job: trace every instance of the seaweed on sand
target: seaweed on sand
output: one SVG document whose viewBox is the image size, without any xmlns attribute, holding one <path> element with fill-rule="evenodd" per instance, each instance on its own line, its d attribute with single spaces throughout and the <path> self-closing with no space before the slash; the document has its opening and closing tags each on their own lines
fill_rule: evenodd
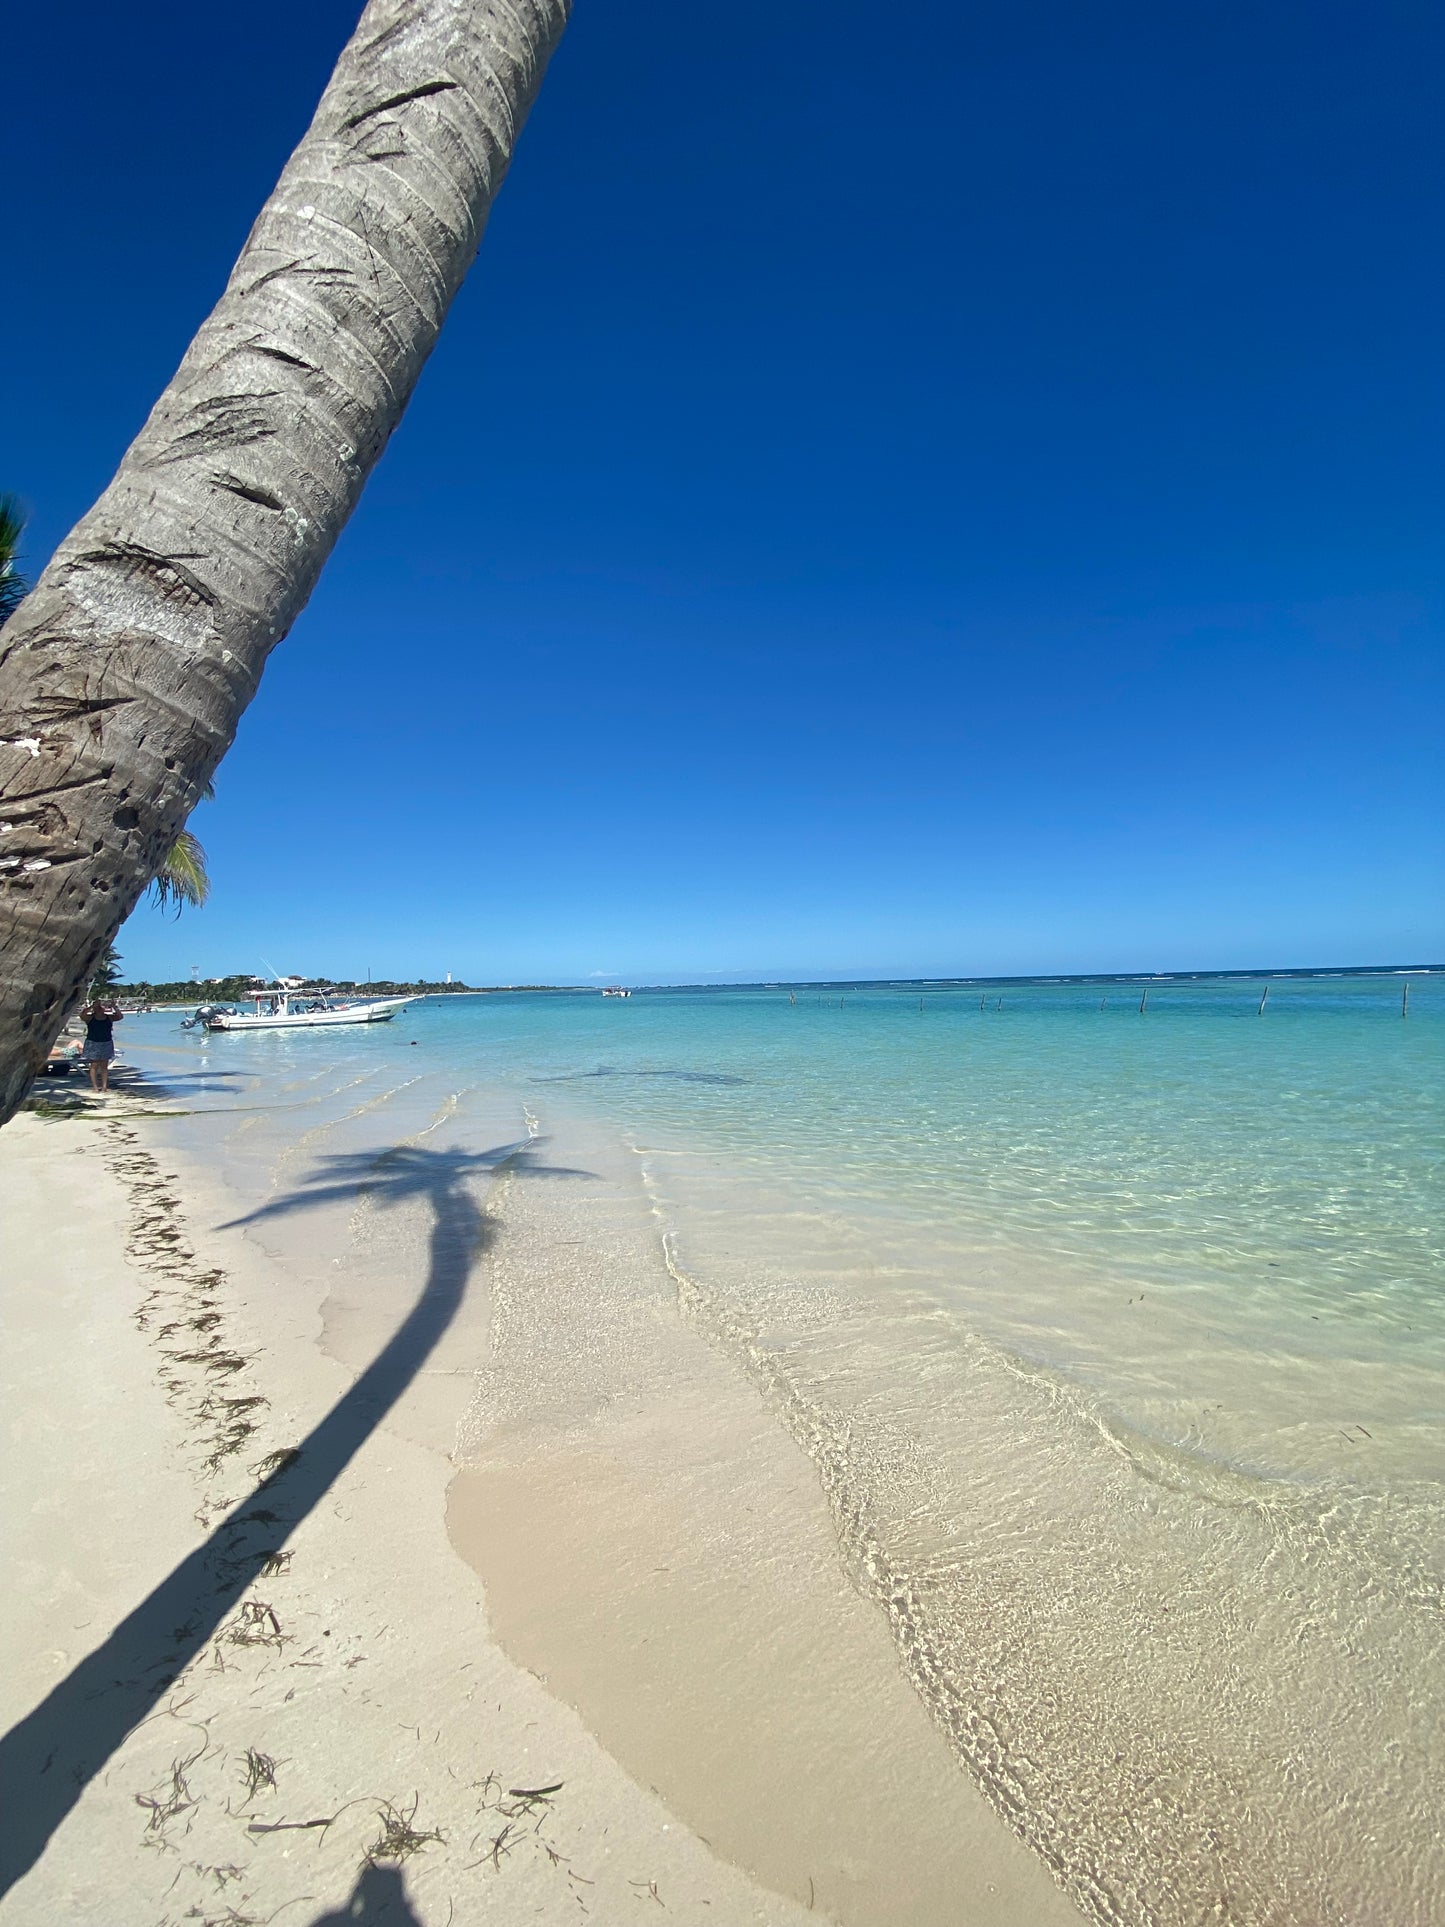
<svg viewBox="0 0 1445 1927">
<path fill-rule="evenodd" d="M 444 1843 L 444 1836 L 437 1830 L 417 1830 L 414 1823 L 420 1798 L 418 1794 L 405 1812 L 388 1800 L 377 1810 L 382 1832 L 366 1851 L 365 1863 L 374 1864 L 381 1860 L 401 1861 L 410 1857 L 431 1843 Z"/>
<path fill-rule="evenodd" d="M 230 1644 L 240 1646 L 271 1645 L 279 1649 L 286 1642 L 278 1617 L 269 1603 L 252 1599 L 244 1601 L 224 1637 Z"/>
<path fill-rule="evenodd" d="M 134 1795 L 135 1803 L 148 1811 L 147 1832 L 162 1833 L 170 1822 L 196 1805 L 196 1798 L 188 1783 L 187 1773 L 204 1755 L 207 1749 L 204 1744 L 191 1755 L 173 1761 L 168 1782 L 163 1782 L 155 1793 Z"/>
<path fill-rule="evenodd" d="M 245 1804 L 253 1800 L 262 1789 L 276 1791 L 276 1762 L 273 1756 L 261 1752 L 252 1747 L 246 1750 L 242 1765 L 242 1774 L 245 1784 Z"/>
</svg>

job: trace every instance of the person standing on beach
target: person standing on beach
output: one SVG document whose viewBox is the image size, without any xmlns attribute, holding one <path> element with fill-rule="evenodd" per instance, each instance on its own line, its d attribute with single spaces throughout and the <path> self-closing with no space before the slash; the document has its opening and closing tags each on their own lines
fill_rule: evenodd
<svg viewBox="0 0 1445 1927">
<path fill-rule="evenodd" d="M 109 1066 L 115 1054 L 114 1025 L 124 1018 L 118 1005 L 97 998 L 85 1004 L 79 1013 L 86 1023 L 86 1039 L 82 1052 L 82 1060 L 88 1068 L 92 1091 L 99 1093 L 108 1093 Z"/>
</svg>

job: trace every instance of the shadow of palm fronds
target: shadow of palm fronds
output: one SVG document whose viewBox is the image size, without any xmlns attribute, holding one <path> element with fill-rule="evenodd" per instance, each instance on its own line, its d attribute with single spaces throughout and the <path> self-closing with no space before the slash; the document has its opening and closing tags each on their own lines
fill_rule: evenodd
<svg viewBox="0 0 1445 1927">
<path fill-rule="evenodd" d="M 439 1209 L 463 1206 L 467 1179 L 489 1179 L 501 1173 L 519 1177 L 588 1179 L 596 1175 L 583 1169 L 545 1164 L 538 1160 L 543 1139 L 526 1139 L 479 1152 L 429 1149 L 403 1144 L 383 1150 L 333 1154 L 321 1158 L 297 1188 L 219 1227 L 223 1229 L 243 1227 L 335 1202 L 353 1201 L 363 1195 L 382 1207 L 421 1199 Z"/>
<path fill-rule="evenodd" d="M 39 1705 L 0 1740 L 0 1807 L 7 1819 L 0 1841 L 0 1896 L 33 1866 L 85 1787 L 217 1630 L 296 1526 L 310 1513 L 402 1395 L 456 1316 L 474 1262 L 490 1241 L 491 1227 L 472 1190 L 503 1172 L 518 1178 L 587 1179 L 592 1173 L 540 1162 L 540 1138 L 474 1152 L 409 1147 L 325 1157 L 299 1186 L 229 1224 L 239 1227 L 364 1194 L 381 1206 L 424 1200 L 432 1212 L 426 1281 L 414 1305 L 385 1347 L 295 1450 L 282 1455 L 246 1498 Z"/>
</svg>

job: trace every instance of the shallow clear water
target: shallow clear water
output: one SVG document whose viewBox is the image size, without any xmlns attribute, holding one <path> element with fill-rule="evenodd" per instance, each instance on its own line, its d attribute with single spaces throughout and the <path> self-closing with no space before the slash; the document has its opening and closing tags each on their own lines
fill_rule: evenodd
<svg viewBox="0 0 1445 1927">
<path fill-rule="evenodd" d="M 1039 987 L 989 993 L 876 988 L 827 993 L 724 991 L 655 993 L 620 1002 L 525 999 L 436 1015 L 437 1046 L 452 1032 L 459 1063 L 471 1047 L 547 1096 L 582 1102 L 621 1121 L 664 1172 L 684 1154 L 707 1173 L 718 1209 L 736 1182 L 734 1241 L 746 1245 L 763 1198 L 774 1238 L 789 1212 L 849 1225 L 869 1259 L 929 1285 L 970 1323 L 1034 1360 L 1078 1372 L 1125 1405 L 1162 1375 L 1183 1396 L 1206 1387 L 1168 1365 L 1187 1328 L 1200 1346 L 1264 1350 L 1337 1379 L 1342 1365 L 1406 1364 L 1429 1375 L 1445 1362 L 1445 1098 L 1445 985 L 1416 980 L 1410 1020 L 1400 1021 L 1400 980 L 1275 983 L 1263 1017 L 1250 985 L 1155 989 L 1141 1018 L 1138 992 Z M 1382 1385 L 1352 1418 L 1409 1413 Z M 486 1044 L 461 1041 L 482 1020 Z M 1279 1413 L 1259 1413 L 1272 1437 Z"/>
<path fill-rule="evenodd" d="M 1405 1022 L 1400 978 L 1274 981 L 1262 1016 L 1259 985 L 1205 982 L 1142 987 L 768 989 L 432 1000 L 371 1031 L 198 1039 L 155 1017 L 129 1033 L 197 1052 L 194 1102 L 222 1104 L 258 1071 L 311 1143 L 357 1106 L 408 1116 L 502 1086 L 539 1125 L 583 1110 L 630 1143 L 687 1311 L 748 1373 L 817 1464 L 851 1569 L 889 1617 L 903 1664 L 965 1761 L 1013 1821 L 1102 1920 L 1427 1921 L 1445 1901 L 1428 1793 L 1440 1746 L 1441 1507 L 1445 1438 L 1445 1101 L 1445 981 L 1414 978 Z"/>
</svg>

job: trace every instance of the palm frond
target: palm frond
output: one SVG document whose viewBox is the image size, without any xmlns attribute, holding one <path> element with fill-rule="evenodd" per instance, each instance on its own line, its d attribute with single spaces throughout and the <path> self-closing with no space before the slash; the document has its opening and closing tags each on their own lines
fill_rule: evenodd
<svg viewBox="0 0 1445 1927">
<path fill-rule="evenodd" d="M 151 887 L 157 905 L 162 908 L 173 907 L 176 914 L 185 906 L 201 907 L 211 893 L 204 848 L 192 832 L 183 829 L 178 835 Z"/>
<path fill-rule="evenodd" d="M 112 941 L 107 948 L 91 980 L 87 993 L 88 998 L 93 999 L 112 989 L 123 980 L 120 969 L 121 955 Z"/>
<path fill-rule="evenodd" d="M 0 623 L 4 622 L 28 593 L 29 585 L 16 568 L 16 560 L 27 517 L 20 501 L 12 495 L 0 493 Z"/>
</svg>

